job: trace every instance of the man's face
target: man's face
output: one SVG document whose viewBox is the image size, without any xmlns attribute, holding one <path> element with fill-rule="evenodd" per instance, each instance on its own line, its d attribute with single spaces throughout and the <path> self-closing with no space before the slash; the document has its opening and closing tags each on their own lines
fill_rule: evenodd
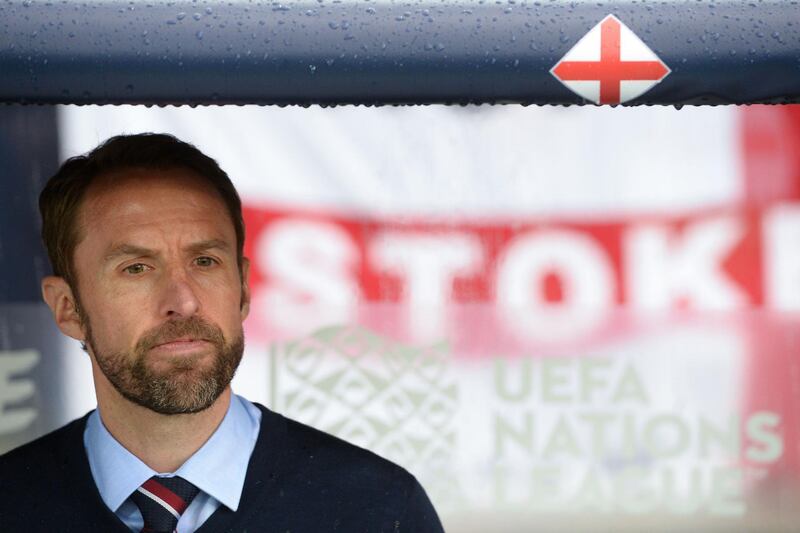
<svg viewBox="0 0 800 533">
<path fill-rule="evenodd" d="M 77 284 L 73 291 L 81 310 L 82 326 L 95 366 L 115 389 L 127 399 L 161 414 L 194 413 L 208 408 L 228 386 L 243 353 L 242 323 L 247 313 L 246 266 L 240 279 L 235 231 L 223 200 L 211 186 L 193 176 L 190 170 L 168 170 L 129 170 L 115 174 L 113 181 L 103 177 L 88 190 L 78 218 L 81 239 L 73 255 Z"/>
</svg>

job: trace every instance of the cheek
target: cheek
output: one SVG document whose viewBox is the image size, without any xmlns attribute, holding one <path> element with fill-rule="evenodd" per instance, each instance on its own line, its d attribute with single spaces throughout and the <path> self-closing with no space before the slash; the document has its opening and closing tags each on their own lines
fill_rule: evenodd
<svg viewBox="0 0 800 533">
<path fill-rule="evenodd" d="M 87 311 L 93 336 L 95 343 L 107 350 L 112 349 L 116 350 L 127 349 L 134 344 L 140 326 L 146 320 L 139 306 L 137 306 L 133 298 L 107 298 L 100 301 L 96 301 L 89 305 Z"/>
</svg>

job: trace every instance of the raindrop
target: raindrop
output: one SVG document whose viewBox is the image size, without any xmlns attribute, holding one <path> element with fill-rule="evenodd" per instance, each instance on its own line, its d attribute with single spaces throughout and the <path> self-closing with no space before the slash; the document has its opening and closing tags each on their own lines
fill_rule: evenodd
<svg viewBox="0 0 800 533">
<path fill-rule="evenodd" d="M 520 62 L 519 59 L 515 59 L 513 63 L 513 67 L 518 67 Z"/>
<path fill-rule="evenodd" d="M 205 12 L 207 15 L 211 15 L 212 13 L 213 12 L 211 7 L 207 7 L 205 8 Z"/>
<path fill-rule="evenodd" d="M 316 70 L 316 65 L 312 65 L 314 64 L 310 65 L 309 64 L 309 69 L 312 75 L 313 74 L 314 74 Z"/>
<path fill-rule="evenodd" d="M 193 15 L 193 19 L 199 21 L 202 17 L 203 16 L 199 13 L 194 13 Z"/>
<path fill-rule="evenodd" d="M 198 40 L 202 40 L 203 38 L 203 31 L 199 30 L 198 30 L 195 35 Z"/>
<path fill-rule="evenodd" d="M 339 24 L 337 22 L 333 21 L 332 21 L 328 23 L 329 28 L 334 29 L 334 30 L 339 28 Z"/>
<path fill-rule="evenodd" d="M 335 60 L 334 58 L 330 58 L 326 60 L 326 63 L 328 66 L 332 66 L 334 64 Z"/>
<path fill-rule="evenodd" d="M 438 51 L 442 51 L 445 49 L 445 45 L 441 43 L 437 43 L 434 48 Z"/>
<path fill-rule="evenodd" d="M 176 17 L 178 21 L 182 20 L 186 17 L 186 13 L 184 12 L 179 12 Z"/>
<path fill-rule="evenodd" d="M 375 14 L 376 12 L 375 8 L 369 7 L 366 10 L 366 12 L 369 14 Z"/>
</svg>

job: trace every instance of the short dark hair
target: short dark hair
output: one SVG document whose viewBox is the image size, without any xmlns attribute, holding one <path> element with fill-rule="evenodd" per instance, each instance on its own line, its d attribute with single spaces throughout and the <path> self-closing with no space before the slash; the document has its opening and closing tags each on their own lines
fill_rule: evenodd
<svg viewBox="0 0 800 533">
<path fill-rule="evenodd" d="M 42 218 L 42 237 L 55 275 L 62 277 L 77 291 L 73 259 L 74 251 L 80 239 L 78 224 L 78 217 L 86 191 L 99 177 L 130 169 L 163 170 L 180 168 L 191 170 L 199 179 L 208 182 L 222 197 L 234 226 L 237 240 L 237 259 L 241 275 L 245 232 L 240 198 L 228 176 L 211 157 L 204 154 L 194 146 L 167 134 L 144 133 L 132 135 L 121 135 L 112 137 L 85 155 L 75 156 L 65 161 L 53 177 L 49 179 L 39 197 L 39 207 Z"/>
</svg>

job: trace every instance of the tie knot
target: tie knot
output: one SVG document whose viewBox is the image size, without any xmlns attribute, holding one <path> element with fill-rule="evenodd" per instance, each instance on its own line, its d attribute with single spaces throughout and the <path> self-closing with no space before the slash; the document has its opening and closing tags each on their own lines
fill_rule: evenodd
<svg viewBox="0 0 800 533">
<path fill-rule="evenodd" d="M 136 504 L 140 511 L 144 520 L 144 527 L 141 532 L 154 533 L 173 533 L 180 517 L 200 490 L 185 479 L 178 477 L 162 477 L 154 476 L 141 485 L 131 496 L 132 501 Z"/>
</svg>

